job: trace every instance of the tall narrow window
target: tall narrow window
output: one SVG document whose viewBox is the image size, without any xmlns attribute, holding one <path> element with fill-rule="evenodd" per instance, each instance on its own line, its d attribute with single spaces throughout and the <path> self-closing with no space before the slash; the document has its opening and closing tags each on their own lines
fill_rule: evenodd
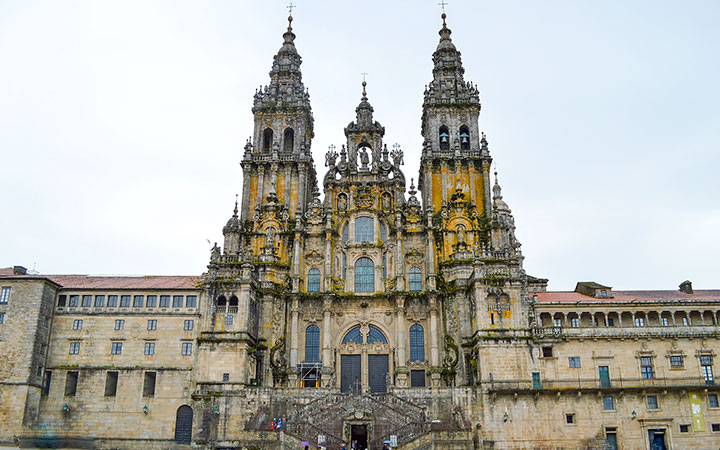
<svg viewBox="0 0 720 450">
<path fill-rule="evenodd" d="M 143 393 L 143 397 L 155 397 L 156 376 L 156 372 L 152 371 L 147 371 L 149 372 L 145 372 L 144 376 Z"/>
<path fill-rule="evenodd" d="M 155 319 L 150 319 L 149 321 L 148 319 L 147 328 L 149 330 L 156 330 L 157 328 L 157 320 Z"/>
<path fill-rule="evenodd" d="M 153 342 L 145 342 L 144 350 L 144 354 L 148 356 L 150 356 L 154 355 L 155 345 L 155 343 Z"/>
<path fill-rule="evenodd" d="M 417 267 L 412 267 L 409 271 L 409 291 L 422 291 L 422 276 L 421 269 Z"/>
<path fill-rule="evenodd" d="M 192 343 L 190 342 L 183 342 L 181 348 L 181 354 L 184 356 L 188 356 L 192 355 Z"/>
<path fill-rule="evenodd" d="M 108 371 L 106 376 L 105 397 L 116 396 L 117 391 L 118 377 L 118 371 Z"/>
<path fill-rule="evenodd" d="M 71 342 L 70 345 L 69 350 L 69 354 L 71 355 L 75 355 L 79 354 L 80 342 Z"/>
<path fill-rule="evenodd" d="M 384 242 L 388 241 L 387 240 L 387 230 L 385 224 L 381 221 L 379 225 L 380 231 L 380 239 Z"/>
<path fill-rule="evenodd" d="M 701 368 L 705 382 L 708 386 L 714 384 L 714 377 L 712 363 L 713 365 L 712 356 L 710 355 L 701 355 L 700 358 Z"/>
<path fill-rule="evenodd" d="M 348 242 L 349 238 L 349 227 L 347 224 L 343 227 L 342 238 L 343 244 L 345 244 Z"/>
<path fill-rule="evenodd" d="M 0 304 L 7 304 L 9 300 L 9 297 L 11 289 L 10 287 L 3 287 L 0 291 Z"/>
<path fill-rule="evenodd" d="M 448 128 L 445 126 L 441 126 L 439 130 L 439 139 L 440 149 L 443 150 L 448 150 L 450 147 L 450 138 Z"/>
<path fill-rule="evenodd" d="M 318 268 L 313 268 L 308 271 L 307 286 L 307 292 L 320 292 L 320 272 Z"/>
<path fill-rule="evenodd" d="M 342 256 L 342 277 L 344 281 L 346 278 L 347 258 L 346 253 L 343 253 Z"/>
<path fill-rule="evenodd" d="M 320 334 L 319 329 L 316 325 L 311 325 L 306 329 L 305 340 L 305 362 L 319 362 L 319 352 L 320 342 L 319 338 Z"/>
<path fill-rule="evenodd" d="M 284 130 L 283 149 L 284 151 L 289 153 L 293 151 L 294 145 L 294 131 L 292 128 L 288 128 Z"/>
<path fill-rule="evenodd" d="M 264 130 L 263 135 L 263 146 L 262 148 L 263 152 L 268 153 L 270 152 L 272 147 L 273 141 L 273 130 L 270 128 L 268 128 Z"/>
<path fill-rule="evenodd" d="M 643 379 L 654 379 L 654 374 L 652 362 L 652 357 L 648 356 L 642 356 L 641 359 L 641 374 Z"/>
<path fill-rule="evenodd" d="M 374 292 L 374 265 L 371 259 L 363 256 L 362 258 L 358 259 L 355 265 L 355 292 Z"/>
<path fill-rule="evenodd" d="M 371 217 L 358 217 L 355 221 L 355 242 L 374 242 L 374 219 Z"/>
<path fill-rule="evenodd" d="M 383 279 L 387 279 L 387 254 L 385 253 L 383 253 L 382 258 L 383 278 Z"/>
<path fill-rule="evenodd" d="M 469 150 L 470 148 L 470 139 L 469 130 L 467 126 L 461 126 L 459 132 L 460 130 L 460 141 L 461 149 L 465 150 Z"/>
<path fill-rule="evenodd" d="M 68 371 L 66 375 L 66 382 L 64 396 L 74 396 L 76 395 L 78 380 L 78 371 Z"/>
<path fill-rule="evenodd" d="M 410 361 L 424 361 L 424 331 L 422 326 L 418 324 L 415 324 L 410 327 Z"/>
</svg>

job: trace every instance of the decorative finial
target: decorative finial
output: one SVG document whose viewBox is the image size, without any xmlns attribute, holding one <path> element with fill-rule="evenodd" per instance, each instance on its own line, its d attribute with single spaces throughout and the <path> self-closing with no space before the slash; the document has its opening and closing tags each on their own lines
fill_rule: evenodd
<svg viewBox="0 0 720 450">
<path fill-rule="evenodd" d="M 238 210 L 238 194 L 236 194 L 235 204 L 234 211 L 234 216 L 237 216 Z"/>
<path fill-rule="evenodd" d="M 365 78 L 367 74 L 366 72 L 362 72 L 361 75 L 363 76 L 363 80 L 361 84 L 363 89 L 362 94 L 362 100 L 365 101 L 367 100 L 366 87 L 367 83 L 365 79 Z"/>
</svg>

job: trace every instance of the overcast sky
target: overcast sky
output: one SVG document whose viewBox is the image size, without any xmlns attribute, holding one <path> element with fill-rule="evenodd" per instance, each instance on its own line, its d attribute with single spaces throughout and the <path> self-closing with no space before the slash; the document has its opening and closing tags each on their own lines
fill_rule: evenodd
<svg viewBox="0 0 720 450">
<path fill-rule="evenodd" d="M 137 274 L 200 274 L 209 260 L 209 241 L 218 241 L 242 185 L 240 162 L 245 141 L 252 132 L 252 97 L 257 87 L 268 82 L 272 58 L 279 48 L 287 22 L 286 1 L 60 1 L 0 0 L 0 186 L 2 197 L 0 266 L 24 265 L 44 273 Z M 528 273 L 549 278 L 551 290 L 572 290 L 577 280 L 593 280 L 621 289 L 674 289 L 686 278 L 697 288 L 720 288 L 720 81 L 720 1 L 528 1 L 451 1 L 446 10 L 454 42 L 462 53 L 466 79 L 479 85 L 482 104 L 480 126 L 487 134 L 505 198 L 514 213 Z M 352 120 L 360 97 L 361 72 L 368 72 L 368 94 L 378 120 L 386 127 L 386 144 L 400 143 L 406 154 L 405 176 L 417 179 L 421 143 L 420 122 L 423 88 L 431 79 L 432 57 L 441 24 L 438 1 L 295 1 L 294 30 L 315 117 L 314 158 L 322 177 L 326 147 L 344 143 L 343 127 Z"/>
</svg>

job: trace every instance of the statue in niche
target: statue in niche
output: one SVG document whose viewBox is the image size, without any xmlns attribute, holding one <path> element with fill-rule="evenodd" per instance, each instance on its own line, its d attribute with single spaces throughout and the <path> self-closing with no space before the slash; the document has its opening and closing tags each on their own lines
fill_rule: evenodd
<svg viewBox="0 0 720 450">
<path fill-rule="evenodd" d="M 369 158 L 368 151 L 367 147 L 361 147 L 360 150 L 359 156 L 361 164 L 361 168 L 367 168 L 369 163 Z"/>
<path fill-rule="evenodd" d="M 340 194 L 338 198 L 338 202 L 337 205 L 339 211 L 346 211 L 347 207 L 347 198 L 344 194 Z"/>
<path fill-rule="evenodd" d="M 264 249 L 266 254 L 270 255 L 274 253 L 274 230 L 272 227 L 268 227 L 266 233 Z"/>
<path fill-rule="evenodd" d="M 463 225 L 459 225 L 456 227 L 457 237 L 457 243 L 460 244 L 466 244 L 466 237 L 465 228 Z"/>
<path fill-rule="evenodd" d="M 381 198 L 382 208 L 382 209 L 387 210 L 389 210 L 391 207 L 391 200 L 389 195 L 387 194 L 383 194 Z"/>
</svg>

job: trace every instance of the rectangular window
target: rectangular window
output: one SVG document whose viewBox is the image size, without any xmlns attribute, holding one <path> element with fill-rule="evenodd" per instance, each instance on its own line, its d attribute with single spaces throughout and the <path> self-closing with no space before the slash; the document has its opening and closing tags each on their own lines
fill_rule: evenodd
<svg viewBox="0 0 720 450">
<path fill-rule="evenodd" d="M 580 357 L 576 356 L 571 356 L 573 357 L 569 357 L 569 368 L 581 368 Z"/>
<path fill-rule="evenodd" d="M 82 298 L 81 306 L 84 307 L 91 307 L 92 305 L 92 296 L 90 295 L 83 295 Z"/>
<path fill-rule="evenodd" d="M 223 373 L 223 382 L 229 382 L 230 374 L 228 373 Z"/>
<path fill-rule="evenodd" d="M 546 358 L 553 357 L 553 350 L 552 346 L 543 346 L 542 349 L 542 356 Z"/>
<path fill-rule="evenodd" d="M 147 297 L 146 306 L 149 308 L 153 308 L 157 306 L 157 295 L 148 295 Z"/>
<path fill-rule="evenodd" d="M 688 424 L 682 424 L 678 426 L 681 433 L 688 433 L 690 429 L 690 425 Z"/>
<path fill-rule="evenodd" d="M 233 323 L 233 315 L 229 314 L 225 316 L 225 325 L 232 325 Z"/>
<path fill-rule="evenodd" d="M 151 320 L 148 320 L 147 330 L 156 330 L 157 328 L 157 320 L 153 320 L 155 319 Z"/>
<path fill-rule="evenodd" d="M 610 327 L 614 327 L 614 318 L 607 318 L 607 326 Z"/>
<path fill-rule="evenodd" d="M 706 384 L 710 385 L 714 384 L 714 378 L 712 364 L 713 363 L 711 355 L 701 355 L 700 358 L 701 368 L 705 382 Z"/>
<path fill-rule="evenodd" d="M 681 355 L 671 355 L 670 358 L 670 366 L 673 368 L 682 368 L 684 365 L 683 356 Z"/>
<path fill-rule="evenodd" d="M 58 307 L 64 307 L 66 306 L 67 296 L 65 295 L 59 295 L 58 298 Z"/>
<path fill-rule="evenodd" d="M 355 242 L 372 242 L 375 240 L 374 235 L 374 219 L 371 217 L 359 217 L 355 219 Z"/>
<path fill-rule="evenodd" d="M 709 395 L 708 393 L 708 404 L 710 408 L 716 408 L 720 407 L 719 399 L 718 398 L 718 394 L 714 393 L 710 393 Z"/>
<path fill-rule="evenodd" d="M 124 328 L 124 324 L 125 320 L 121 319 L 117 319 L 115 322 L 115 330 L 123 330 Z"/>
<path fill-rule="evenodd" d="M 68 306 L 71 307 L 77 307 L 79 303 L 79 295 L 70 295 L 69 303 Z"/>
<path fill-rule="evenodd" d="M 647 405 L 648 409 L 653 410 L 658 409 L 659 407 L 658 402 L 657 395 L 648 395 L 647 398 Z"/>
<path fill-rule="evenodd" d="M 142 295 L 135 295 L 133 299 L 133 307 L 143 307 L 144 303 L 144 296 Z"/>
<path fill-rule="evenodd" d="M 532 372 L 532 387 L 534 390 L 538 390 L 542 389 L 542 386 L 540 372 Z"/>
<path fill-rule="evenodd" d="M 654 374 L 652 362 L 652 357 L 647 356 L 643 356 L 641 359 L 641 373 L 643 379 L 654 379 Z"/>
<path fill-rule="evenodd" d="M 72 329 L 75 330 L 81 330 L 82 328 L 83 320 L 79 319 L 77 319 L 73 321 L 73 325 Z"/>
<path fill-rule="evenodd" d="M 186 307 L 190 308 L 192 307 L 193 308 L 197 306 L 197 296 L 193 295 L 190 295 L 186 297 Z"/>
<path fill-rule="evenodd" d="M 108 371 L 107 373 L 106 380 L 105 391 L 104 395 L 107 397 L 116 396 L 117 391 L 118 379 L 118 371 Z"/>
<path fill-rule="evenodd" d="M 97 307 L 103 307 L 105 302 L 105 296 L 103 295 L 96 295 L 95 298 L 94 306 Z"/>
<path fill-rule="evenodd" d="M 411 387 L 425 387 L 426 385 L 425 370 L 411 370 Z"/>
<path fill-rule="evenodd" d="M 145 372 L 144 376 L 143 393 L 143 397 L 154 397 L 155 393 L 156 377 L 156 372 L 152 371 L 150 372 Z"/>
<path fill-rule="evenodd" d="M 184 329 L 185 331 L 189 331 L 193 330 L 194 326 L 194 320 L 190 319 L 191 320 L 185 320 L 184 323 Z"/>
<path fill-rule="evenodd" d="M 645 325 L 645 318 L 643 317 L 636 317 L 635 320 L 635 326 L 638 327 L 644 327 Z"/>
<path fill-rule="evenodd" d="M 45 373 L 45 379 L 43 385 L 43 395 L 47 396 L 49 393 L 51 384 L 52 376 L 52 371 L 46 370 Z"/>
<path fill-rule="evenodd" d="M 345 252 L 342 255 L 342 279 L 346 279 L 347 258 L 346 253 Z"/>
<path fill-rule="evenodd" d="M 8 304 L 11 288 L 9 287 L 3 287 L 0 291 L 0 304 Z"/>
<path fill-rule="evenodd" d="M 77 391 L 78 377 L 78 371 L 68 371 L 66 375 L 66 382 L 64 396 L 75 396 Z"/>
<path fill-rule="evenodd" d="M 669 326 L 669 319 L 666 317 L 661 317 L 661 326 L 665 327 Z"/>
<path fill-rule="evenodd" d="M 192 343 L 188 342 L 183 342 L 182 345 L 181 350 L 181 354 L 187 356 L 191 355 L 192 353 Z"/>
<path fill-rule="evenodd" d="M 170 296 L 168 295 L 161 295 L 160 298 L 160 307 L 169 307 L 170 305 Z"/>
<path fill-rule="evenodd" d="M 112 342 L 111 353 L 111 355 L 118 355 L 122 354 L 122 342 Z"/>
<path fill-rule="evenodd" d="M 572 327 L 576 328 L 580 326 L 580 321 L 578 317 L 574 317 L 570 319 L 571 327 Z"/>
<path fill-rule="evenodd" d="M 712 424 L 711 426 L 712 432 L 720 432 L 720 424 Z"/>
<path fill-rule="evenodd" d="M 120 307 L 130 307 L 131 297 L 130 295 L 122 295 L 120 299 Z"/>
<path fill-rule="evenodd" d="M 118 301 L 118 296 L 116 295 L 109 295 L 108 298 L 107 306 L 110 307 L 117 307 Z"/>
<path fill-rule="evenodd" d="M 614 410 L 614 398 L 611 396 L 604 396 L 603 399 L 603 409 L 606 410 Z"/>
<path fill-rule="evenodd" d="M 688 317 L 686 316 L 682 318 L 683 325 L 685 326 L 689 326 L 691 323 Z"/>
<path fill-rule="evenodd" d="M 154 355 L 155 343 L 153 342 L 146 342 L 144 348 L 144 354 L 149 356 Z"/>
<path fill-rule="evenodd" d="M 553 321 L 553 326 L 556 327 L 562 327 L 562 319 L 558 318 L 554 318 Z"/>
<path fill-rule="evenodd" d="M 0 324 L 3 324 L 5 319 L 5 313 L 3 312 L 1 313 L 0 314 Z"/>
<path fill-rule="evenodd" d="M 575 424 L 576 422 L 576 415 L 573 413 L 567 413 L 569 414 L 565 414 L 567 424 Z"/>
<path fill-rule="evenodd" d="M 71 342 L 69 348 L 69 354 L 71 355 L 75 355 L 79 354 L 80 342 Z"/>
<path fill-rule="evenodd" d="M 173 296 L 173 306 L 174 308 L 178 308 L 183 306 L 183 296 L 179 295 L 175 295 L 177 296 Z"/>
</svg>

